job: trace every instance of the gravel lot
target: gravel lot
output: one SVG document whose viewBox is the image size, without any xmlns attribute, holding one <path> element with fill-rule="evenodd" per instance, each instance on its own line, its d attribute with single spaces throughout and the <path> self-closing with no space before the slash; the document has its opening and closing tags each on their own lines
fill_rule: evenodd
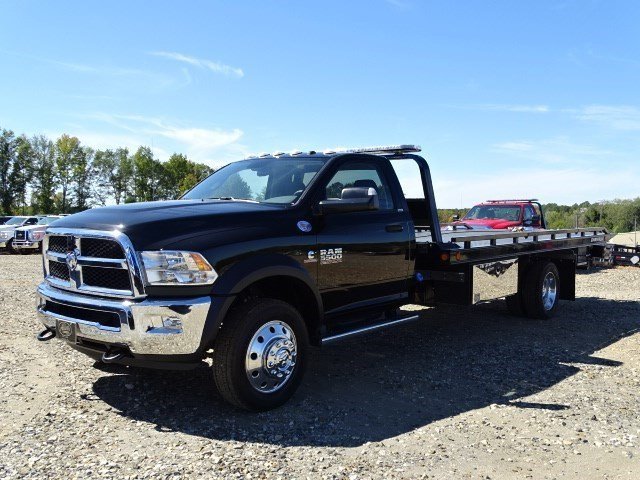
<svg viewBox="0 0 640 480">
<path fill-rule="evenodd" d="M 57 341 L 38 343 L 33 336 L 39 331 L 34 312 L 34 289 L 41 275 L 40 256 L 0 255 L 0 478 L 147 478 L 151 477 L 236 478 L 639 478 L 640 466 L 640 268 L 597 271 L 577 277 L 578 301 L 565 303 L 554 321 L 526 321 L 508 316 L 501 302 L 472 309 L 452 308 L 424 311 L 424 321 L 315 351 L 303 386 L 289 404 L 270 413 L 250 414 L 232 409 L 218 398 L 207 367 L 188 372 L 160 372 L 114 367 L 94 368 L 94 362 Z"/>
</svg>

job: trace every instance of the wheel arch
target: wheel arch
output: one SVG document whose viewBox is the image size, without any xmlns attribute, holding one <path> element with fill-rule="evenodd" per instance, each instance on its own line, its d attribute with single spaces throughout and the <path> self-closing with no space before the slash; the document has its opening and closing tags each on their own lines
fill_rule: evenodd
<svg viewBox="0 0 640 480">
<path fill-rule="evenodd" d="M 293 259 L 284 255 L 264 255 L 266 256 L 248 258 L 224 271 L 214 285 L 214 297 L 219 299 L 211 309 L 207 318 L 201 344 L 202 351 L 210 348 L 228 312 L 238 304 L 253 296 L 263 296 L 284 301 L 294 306 L 301 313 L 307 327 L 311 345 L 320 345 L 322 323 L 324 316 L 323 302 L 314 281 L 306 269 Z"/>
<path fill-rule="evenodd" d="M 558 270 L 559 274 L 559 298 L 562 300 L 575 300 L 576 271 L 576 265 L 577 261 L 575 252 L 571 251 L 565 251 L 561 252 L 551 252 L 539 255 L 535 255 L 527 257 L 526 261 L 520 261 L 519 277 L 521 282 L 524 277 L 525 272 L 535 263 L 540 263 L 553 262 Z"/>
</svg>

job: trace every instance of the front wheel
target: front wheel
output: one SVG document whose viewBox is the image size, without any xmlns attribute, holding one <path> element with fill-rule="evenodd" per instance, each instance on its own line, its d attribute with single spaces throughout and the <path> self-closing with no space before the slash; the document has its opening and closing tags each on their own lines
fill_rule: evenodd
<svg viewBox="0 0 640 480">
<path fill-rule="evenodd" d="M 215 383 L 219 392 L 227 402 L 244 409 L 258 411 L 273 409 L 283 404 L 294 394 L 302 379 L 304 372 L 308 342 L 308 334 L 302 317 L 298 311 L 288 303 L 274 299 L 257 298 L 251 299 L 244 304 L 233 309 L 225 319 L 214 345 L 213 360 L 213 374 Z"/>
</svg>

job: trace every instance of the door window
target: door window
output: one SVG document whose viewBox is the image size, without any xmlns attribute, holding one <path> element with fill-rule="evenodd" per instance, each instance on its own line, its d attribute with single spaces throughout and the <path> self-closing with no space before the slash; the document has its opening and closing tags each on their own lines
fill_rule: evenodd
<svg viewBox="0 0 640 480">
<path fill-rule="evenodd" d="M 535 213 L 532 207 L 527 205 L 526 207 L 525 205 L 524 220 L 525 222 L 530 221 L 531 221 Z"/>
<path fill-rule="evenodd" d="M 380 210 L 390 210 L 394 208 L 393 201 L 388 183 L 383 173 L 379 167 L 372 162 L 348 162 L 341 167 L 327 184 L 325 188 L 325 199 L 341 199 L 343 189 L 353 187 L 374 188 L 378 196 Z"/>
</svg>

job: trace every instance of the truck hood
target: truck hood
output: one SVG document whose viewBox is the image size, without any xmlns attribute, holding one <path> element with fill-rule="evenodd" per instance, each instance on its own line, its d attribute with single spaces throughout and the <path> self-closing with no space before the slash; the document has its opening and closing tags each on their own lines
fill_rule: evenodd
<svg viewBox="0 0 640 480">
<path fill-rule="evenodd" d="M 283 206 L 239 201 L 209 200 L 176 200 L 135 203 L 91 209 L 55 221 L 49 227 L 55 228 L 84 229 L 107 231 L 118 230 L 127 235 L 137 248 L 148 247 L 164 248 L 168 245 L 194 236 L 218 232 L 222 230 L 244 226 L 248 228 L 264 222 L 270 222 L 269 218 L 287 209 Z"/>
<path fill-rule="evenodd" d="M 15 230 L 27 231 L 38 230 L 44 230 L 46 229 L 48 225 L 31 225 L 27 226 L 19 227 Z"/>
<path fill-rule="evenodd" d="M 520 221 L 510 221 L 502 219 L 462 219 L 461 222 L 467 224 L 471 226 L 481 226 L 493 229 L 502 229 L 511 228 L 520 225 Z"/>
</svg>

